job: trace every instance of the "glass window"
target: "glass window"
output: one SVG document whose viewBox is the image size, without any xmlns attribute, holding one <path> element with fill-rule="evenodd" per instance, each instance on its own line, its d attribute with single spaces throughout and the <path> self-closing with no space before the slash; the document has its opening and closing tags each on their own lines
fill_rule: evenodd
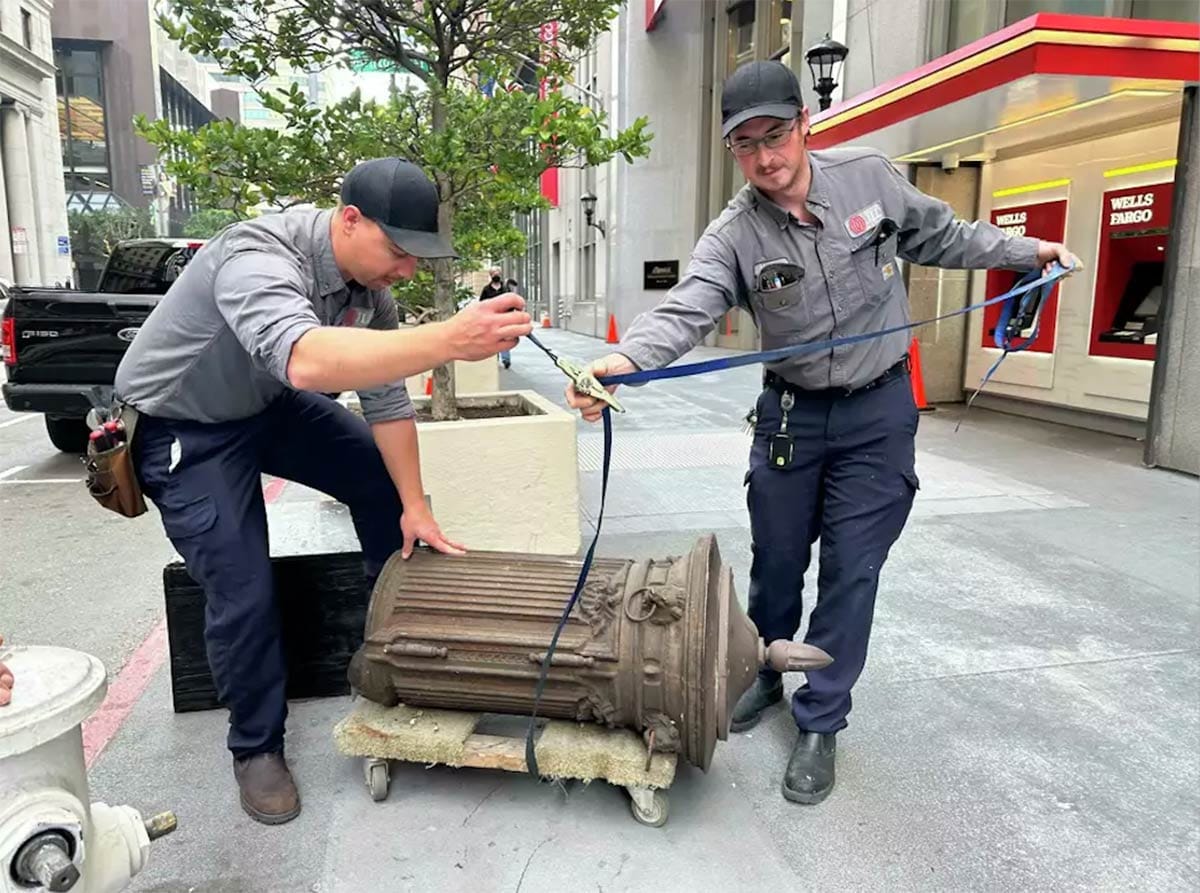
<svg viewBox="0 0 1200 893">
<path fill-rule="evenodd" d="M 768 51 L 772 58 L 780 56 L 790 45 L 792 34 L 792 0 L 771 0 L 771 22 L 774 23 L 770 35 L 770 44 Z"/>
<path fill-rule="evenodd" d="M 727 78 L 742 64 L 755 59 L 755 30 L 756 6 L 754 2 L 744 2 L 730 9 L 728 15 L 727 52 L 725 70 L 722 78 Z M 730 153 L 722 149 L 723 154 L 721 182 L 720 186 L 722 198 L 727 201 L 745 183 Z"/>
<path fill-rule="evenodd" d="M 26 48 L 32 49 L 33 45 L 33 31 L 32 16 L 30 12 L 22 8 L 21 14 L 23 41 Z"/>
<path fill-rule="evenodd" d="M 753 60 L 755 55 L 755 21 L 756 7 L 754 2 L 743 2 L 729 11 L 728 49 L 728 58 L 727 73 L 731 73 L 742 63 Z"/>
<path fill-rule="evenodd" d="M 68 92 L 73 97 L 84 97 L 96 102 L 100 102 L 100 80 L 98 76 L 86 75 L 77 75 L 68 79 Z"/>
<path fill-rule="evenodd" d="M 61 67 L 67 76 L 79 75 L 92 75 L 99 76 L 100 72 L 99 51 L 71 48 L 64 51 Z"/>
<path fill-rule="evenodd" d="M 1081 15 L 1104 16 L 1108 14 L 1108 0 L 1007 0 L 1005 15 L 1005 24 L 1012 24 L 1037 13 L 1056 13 Z"/>
<path fill-rule="evenodd" d="M 1200 5 L 1193 0 L 1132 0 L 1131 18 L 1173 21 L 1200 21 Z"/>
<path fill-rule="evenodd" d="M 111 182 L 107 144 L 107 127 L 100 53 L 97 49 L 68 46 L 55 47 L 59 127 L 64 172 L 68 191 L 107 190 Z"/>
<path fill-rule="evenodd" d="M 947 52 L 952 51 L 981 38 L 992 31 L 992 16 L 989 7 L 989 0 L 958 0 L 949 5 L 948 38 Z"/>
</svg>

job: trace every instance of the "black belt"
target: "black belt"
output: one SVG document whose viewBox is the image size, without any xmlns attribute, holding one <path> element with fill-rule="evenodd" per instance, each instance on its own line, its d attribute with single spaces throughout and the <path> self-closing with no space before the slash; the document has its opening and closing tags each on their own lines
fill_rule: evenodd
<svg viewBox="0 0 1200 893">
<path fill-rule="evenodd" d="M 876 378 L 858 388 L 837 387 L 822 389 L 808 389 L 800 387 L 769 370 L 764 373 L 763 385 L 781 394 L 790 393 L 797 399 L 828 398 L 840 398 L 854 395 L 871 390 L 895 378 L 909 373 L 911 369 L 910 357 L 907 353 L 900 360 Z"/>
</svg>

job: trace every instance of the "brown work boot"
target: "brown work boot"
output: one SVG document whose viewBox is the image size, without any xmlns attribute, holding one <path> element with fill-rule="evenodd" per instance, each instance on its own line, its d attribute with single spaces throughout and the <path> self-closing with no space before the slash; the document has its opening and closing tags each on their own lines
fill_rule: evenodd
<svg viewBox="0 0 1200 893">
<path fill-rule="evenodd" d="M 246 813 L 259 822 L 270 825 L 283 824 L 295 818 L 301 811 L 299 794 L 282 753 L 261 753 L 234 760 L 234 774 L 240 789 L 241 804 Z"/>
</svg>

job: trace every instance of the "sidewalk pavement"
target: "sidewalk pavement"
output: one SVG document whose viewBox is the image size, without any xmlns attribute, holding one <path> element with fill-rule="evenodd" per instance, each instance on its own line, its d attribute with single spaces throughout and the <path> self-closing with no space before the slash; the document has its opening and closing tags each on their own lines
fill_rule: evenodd
<svg viewBox="0 0 1200 893">
<path fill-rule="evenodd" d="M 950 407 L 921 417 L 917 468 L 922 484 L 912 518 L 883 572 L 871 653 L 839 751 L 837 788 L 823 806 L 803 807 L 782 800 L 778 784 L 796 732 L 786 710 L 775 709 L 755 730 L 720 744 L 708 774 L 682 767 L 671 793 L 671 819 L 658 831 L 634 824 L 623 791 L 601 782 L 562 789 L 515 774 L 395 765 L 389 800 L 373 804 L 363 786 L 360 763 L 335 754 L 330 729 L 349 709 L 344 698 L 295 703 L 289 725 L 289 755 L 304 797 L 304 814 L 290 825 L 265 829 L 240 813 L 225 747 L 223 713 L 172 714 L 167 671 L 162 669 L 91 773 L 94 797 L 179 813 L 179 831 L 154 845 L 150 865 L 131 889 L 145 891 L 306 891 L 797 890 L 999 890 L 1196 889 L 1200 884 L 1200 656 L 1198 615 L 1200 490 L 1195 479 L 1141 468 L 1139 443 L 973 409 L 954 433 L 962 409 Z M 621 391 L 628 413 L 614 418 L 616 452 L 599 553 L 627 558 L 679 554 L 713 531 L 745 602 L 750 543 L 742 485 L 749 443 L 741 421 L 757 394 L 758 368 L 747 368 Z M 270 510 L 274 553 L 354 546 L 345 511 L 290 493 Z M 532 345 L 522 344 L 501 386 L 534 389 L 561 403 L 564 378 Z M 600 430 L 579 421 L 584 537 L 590 537 L 598 510 Z M 538 333 L 556 350 L 587 359 L 608 352 L 601 342 L 549 329 Z"/>
</svg>

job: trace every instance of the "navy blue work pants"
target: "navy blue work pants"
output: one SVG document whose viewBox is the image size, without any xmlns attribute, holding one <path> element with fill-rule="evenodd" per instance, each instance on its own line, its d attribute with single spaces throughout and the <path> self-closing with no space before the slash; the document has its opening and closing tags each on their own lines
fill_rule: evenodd
<svg viewBox="0 0 1200 893">
<path fill-rule="evenodd" d="M 769 438 L 781 430 L 781 394 L 766 388 L 757 402 L 758 418 L 750 459 L 747 496 L 753 544 L 748 612 L 766 642 L 794 638 L 801 621 L 804 576 L 810 562 L 812 545 L 820 540 L 817 602 L 811 616 L 806 641 L 823 649 L 835 659 L 828 668 L 807 673 L 807 682 L 793 696 L 792 713 L 800 730 L 829 734 L 843 729 L 851 706 L 851 690 L 865 665 L 880 571 L 908 518 L 918 484 L 914 468 L 914 439 L 919 419 L 907 374 L 899 374 L 873 388 L 842 396 L 797 395 L 786 424 L 795 448 L 789 465 L 777 469 L 768 462 Z M 761 674 L 769 682 L 779 677 L 769 669 Z"/>
<path fill-rule="evenodd" d="M 158 507 L 165 532 L 206 594 L 205 643 L 218 697 L 230 710 L 229 748 L 235 757 L 282 750 L 286 715 L 286 668 L 269 553 L 267 521 L 261 482 L 262 473 L 297 482 L 328 494 L 348 506 L 364 555 L 364 569 L 369 587 L 393 553 L 402 547 L 399 497 L 366 422 L 327 396 L 288 390 L 261 413 L 250 418 L 213 424 L 140 416 L 135 435 L 135 462 L 144 493 Z"/>
</svg>

